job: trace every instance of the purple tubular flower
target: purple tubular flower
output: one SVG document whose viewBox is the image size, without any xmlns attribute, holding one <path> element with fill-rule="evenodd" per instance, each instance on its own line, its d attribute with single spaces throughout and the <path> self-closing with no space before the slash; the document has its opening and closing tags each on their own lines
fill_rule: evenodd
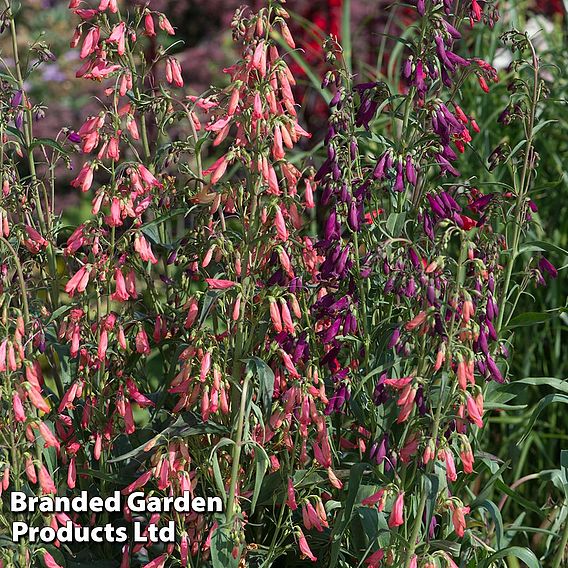
<svg viewBox="0 0 568 568">
<path fill-rule="evenodd" d="M 447 216 L 446 212 L 442 204 L 441 204 L 438 196 L 430 194 L 428 194 L 427 197 L 431 208 L 435 215 L 442 218 L 446 218 Z"/>
<path fill-rule="evenodd" d="M 494 361 L 491 356 L 487 356 L 486 363 L 487 363 L 487 367 L 494 380 L 499 383 L 503 383 L 504 379 L 498 367 Z"/>
<path fill-rule="evenodd" d="M 415 270 L 419 270 L 422 267 L 419 256 L 416 252 L 413 247 L 409 247 L 408 254 L 411 262 Z"/>
<path fill-rule="evenodd" d="M 404 61 L 403 65 L 403 69 L 402 73 L 405 79 L 409 79 L 411 77 L 412 73 L 412 58 L 409 58 Z"/>
<path fill-rule="evenodd" d="M 494 197 L 493 193 L 482 196 L 470 204 L 470 209 L 475 212 L 482 211 L 490 204 Z"/>
<path fill-rule="evenodd" d="M 335 107 L 339 102 L 341 98 L 341 90 L 337 90 L 330 102 L 329 105 L 331 107 Z"/>
<path fill-rule="evenodd" d="M 438 154 L 437 157 L 437 161 L 440 168 L 440 173 L 443 174 L 448 173 L 455 177 L 460 177 L 460 172 L 449 163 L 442 155 Z"/>
<path fill-rule="evenodd" d="M 416 405 L 421 416 L 425 416 L 427 413 L 427 407 L 425 403 L 425 399 L 424 395 L 423 388 L 424 387 L 420 386 L 417 391 L 416 395 L 415 400 Z"/>
<path fill-rule="evenodd" d="M 17 112 L 15 119 L 15 125 L 18 130 L 21 130 L 23 123 L 23 112 L 19 111 L 20 112 Z"/>
<path fill-rule="evenodd" d="M 403 192 L 405 188 L 404 184 L 403 167 L 402 162 L 399 158 L 397 165 L 396 171 L 397 173 L 395 183 L 393 189 L 396 192 Z"/>
<path fill-rule="evenodd" d="M 448 88 L 451 88 L 453 84 L 452 80 L 444 67 L 442 67 L 441 70 L 441 75 L 443 84 Z"/>
<path fill-rule="evenodd" d="M 478 345 L 480 350 L 487 356 L 489 356 L 489 351 L 487 339 L 487 335 L 483 329 L 482 327 L 479 332 L 478 341 Z"/>
<path fill-rule="evenodd" d="M 341 325 L 342 321 L 340 317 L 337 317 L 334 321 L 327 329 L 322 335 L 322 343 L 330 343 L 338 335 Z"/>
<path fill-rule="evenodd" d="M 374 458 L 376 464 L 379 465 L 384 461 L 388 452 L 389 446 L 389 441 L 388 434 L 384 434 L 377 448 Z"/>
<path fill-rule="evenodd" d="M 74 132 L 75 131 L 70 131 L 67 136 L 69 140 L 73 143 L 79 143 L 81 142 L 81 138 L 78 133 Z"/>
<path fill-rule="evenodd" d="M 355 201 L 352 201 L 349 208 L 348 219 L 348 224 L 351 229 L 355 232 L 359 231 L 360 227 L 360 218 L 357 205 Z"/>
<path fill-rule="evenodd" d="M 388 349 L 390 349 L 394 347 L 398 342 L 400 337 L 400 328 L 396 327 L 393 333 L 388 344 Z"/>
<path fill-rule="evenodd" d="M 549 274 L 551 278 L 557 278 L 558 274 L 558 272 L 556 268 L 550 262 L 546 257 L 542 256 L 539 261 L 539 267 L 541 271 L 545 271 Z"/>
<path fill-rule="evenodd" d="M 430 522 L 429 531 L 429 538 L 433 540 L 436 536 L 436 530 L 438 526 L 438 522 L 436 517 L 432 515 L 432 518 Z"/>
<path fill-rule="evenodd" d="M 436 292 L 434 286 L 430 285 L 427 288 L 427 298 L 430 305 L 435 305 L 436 303 Z"/>
<path fill-rule="evenodd" d="M 326 240 L 334 240 L 340 237 L 340 228 L 339 224 L 335 210 L 330 212 L 330 213 L 326 223 L 325 228 L 324 235 Z"/>
<path fill-rule="evenodd" d="M 423 218 L 423 225 L 425 234 L 429 237 L 431 241 L 434 241 L 435 237 L 434 233 L 432 220 L 428 214 L 425 214 Z"/>
<path fill-rule="evenodd" d="M 167 264 L 170 265 L 174 263 L 176 261 L 177 257 L 177 250 L 175 250 L 171 252 L 167 259 Z"/>
<path fill-rule="evenodd" d="M 387 378 L 387 374 L 383 373 L 380 377 L 376 384 L 372 398 L 374 405 L 378 406 L 382 404 L 388 400 L 388 393 L 385 386 L 384 382 Z"/>
<path fill-rule="evenodd" d="M 425 0 L 417 0 L 417 11 L 420 16 L 424 16 L 425 14 Z"/>
<path fill-rule="evenodd" d="M 352 313 L 348 313 L 345 318 L 343 329 L 343 334 L 345 335 L 352 334 L 356 333 L 357 329 L 357 321 L 355 317 Z"/>
<path fill-rule="evenodd" d="M 373 173 L 373 177 L 378 180 L 382 180 L 385 176 L 386 166 L 388 151 L 383 153 L 376 165 Z"/>
<path fill-rule="evenodd" d="M 446 51 L 446 55 L 449 61 L 454 65 L 456 65 L 462 67 L 468 67 L 470 64 L 470 62 L 462 57 L 450 51 Z"/>
<path fill-rule="evenodd" d="M 461 39 L 461 33 L 452 25 L 448 22 L 444 20 L 442 20 L 442 22 L 448 33 L 455 39 Z"/>
<path fill-rule="evenodd" d="M 10 104 L 12 108 L 16 108 L 16 107 L 20 106 L 21 103 L 23 98 L 23 90 L 19 90 L 14 93 L 14 94 L 11 100 Z"/>
<path fill-rule="evenodd" d="M 405 166 L 406 170 L 406 179 L 411 185 L 415 186 L 417 182 L 417 173 L 412 159 L 409 154 L 406 158 L 406 162 Z"/>
<path fill-rule="evenodd" d="M 300 277 L 296 277 L 291 280 L 289 285 L 289 289 L 291 293 L 294 293 L 299 290 L 302 289 L 302 281 Z"/>
<path fill-rule="evenodd" d="M 441 36 L 435 35 L 434 39 L 436 46 L 436 51 L 441 62 L 441 63 L 453 73 L 455 71 L 455 67 L 452 62 L 448 59 L 443 40 Z"/>
<path fill-rule="evenodd" d="M 498 340 L 498 336 L 494 327 L 491 321 L 486 321 L 486 323 L 488 330 L 489 337 L 494 341 Z"/>
<path fill-rule="evenodd" d="M 423 95 L 427 89 L 425 81 L 425 76 L 422 63 L 419 59 L 416 64 L 415 77 L 415 85 L 419 93 Z"/>
<path fill-rule="evenodd" d="M 330 398 L 328 405 L 325 410 L 325 414 L 328 415 L 332 414 L 334 412 L 339 412 L 345 403 L 349 398 L 349 393 L 347 388 L 345 384 L 341 384 L 339 387 Z"/>
</svg>

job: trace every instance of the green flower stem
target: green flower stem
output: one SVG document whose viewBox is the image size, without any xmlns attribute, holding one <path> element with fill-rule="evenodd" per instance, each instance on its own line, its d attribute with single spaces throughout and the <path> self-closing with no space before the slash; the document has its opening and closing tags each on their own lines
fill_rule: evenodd
<svg viewBox="0 0 568 568">
<path fill-rule="evenodd" d="M 24 121 L 24 135 L 32 185 L 32 197 L 37 212 L 40 228 L 43 235 L 46 235 L 47 231 L 46 217 L 42 206 L 38 188 L 39 181 L 37 175 L 33 150 L 31 147 L 33 140 L 32 124 L 33 120 L 31 109 L 26 107 Z M 17 83 L 20 90 L 24 93 L 24 81 L 22 72 L 17 39 L 17 31 L 13 14 L 9 0 L 5 0 L 7 15 L 9 22 L 11 37 L 11 44 L 13 52 Z M 56 309 L 59 303 L 59 288 L 54 250 L 52 243 L 48 241 L 47 251 L 49 271 L 52 281 L 50 288 L 50 293 L 52 309 Z M 47 213 L 49 216 L 49 203 L 46 204 L 48 208 Z"/>
</svg>

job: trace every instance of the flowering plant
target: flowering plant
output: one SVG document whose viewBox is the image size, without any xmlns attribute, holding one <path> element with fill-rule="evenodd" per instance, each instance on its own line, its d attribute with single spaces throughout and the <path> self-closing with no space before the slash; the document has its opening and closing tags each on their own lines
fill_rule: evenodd
<svg viewBox="0 0 568 568">
<path fill-rule="evenodd" d="M 467 44 L 477 28 L 496 26 L 499 14 L 492 2 L 436 0 L 413 2 L 411 23 L 399 42 L 400 71 L 394 79 L 379 68 L 366 79 L 353 74 L 349 39 L 328 38 L 323 46 L 328 69 L 320 88 L 329 105 L 328 124 L 320 144 L 304 127 L 290 58 L 297 50 L 289 11 L 282 1 L 268 0 L 258 11 L 240 7 L 230 23 L 237 61 L 225 69 L 225 86 L 190 95 L 177 53 L 176 30 L 166 15 L 143 3 L 128 8 L 115 0 L 103 0 L 96 6 L 75 0 L 69 4 L 76 26 L 70 42 L 80 61 L 75 77 L 101 86 L 99 111 L 85 118 L 78 129 L 62 128 L 53 139 L 35 136 L 34 123 L 44 111 L 26 91 L 29 74 L 54 55 L 40 42 L 29 49 L 38 62 L 20 58 L 15 4 L 5 0 L 3 32 L 8 35 L 13 58 L 3 61 L 0 126 L 2 297 L 0 458 L 3 492 L 20 491 L 38 495 L 144 493 L 149 504 L 152 497 L 218 496 L 224 509 L 207 514 L 176 510 L 132 511 L 126 499 L 120 511 L 87 514 L 37 511 L 26 520 L 34 526 L 126 526 L 142 523 L 146 537 L 157 527 L 175 526 L 175 542 L 103 542 L 84 549 L 79 543 L 12 541 L 0 550 L 4 566 L 68 566 L 105 559 L 127 566 L 259 566 L 297 565 L 399 567 L 496 566 L 504 557 L 516 557 L 529 566 L 540 566 L 535 552 L 504 535 L 501 511 L 489 495 L 497 484 L 516 497 L 500 478 L 506 465 L 483 450 L 488 411 L 505 408 L 515 394 L 508 367 L 519 303 L 531 288 L 558 276 L 545 245 L 529 241 L 537 206 L 532 198 L 538 169 L 537 137 L 546 123 L 538 120 L 547 93 L 539 57 L 528 35 L 514 30 L 503 37 L 514 58 L 508 75 L 509 93 L 498 123 L 522 125 L 523 138 L 500 145 L 481 161 L 478 175 L 462 176 L 483 132 L 464 93 L 496 89 L 500 73 Z M 71 186 L 91 201 L 89 218 L 69 227 L 56 212 L 56 179 L 62 166 L 78 167 Z M 543 557 L 560 566 L 568 534 L 560 522 Z M 18 517 L 3 509 L 0 517 L 6 528 Z M 566 480 L 562 468 L 553 477 Z"/>
</svg>

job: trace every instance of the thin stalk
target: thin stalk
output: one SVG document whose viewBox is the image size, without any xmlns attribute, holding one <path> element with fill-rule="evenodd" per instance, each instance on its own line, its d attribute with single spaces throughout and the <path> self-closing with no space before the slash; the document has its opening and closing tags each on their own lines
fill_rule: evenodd
<svg viewBox="0 0 568 568">
<path fill-rule="evenodd" d="M 0 240 L 8 249 L 14 260 L 21 293 L 21 298 L 24 324 L 25 328 L 29 331 L 30 318 L 26 284 L 22 268 L 18 255 L 8 240 L 1 236 L 0 235 Z M 28 355 L 30 351 L 30 343 L 26 342 L 25 348 Z"/>
<path fill-rule="evenodd" d="M 564 524 L 561 541 L 555 556 L 552 568 L 560 568 L 564 557 L 566 548 L 568 544 L 568 519 L 566 519 Z M 568 506 L 568 500 L 565 505 Z"/>
<path fill-rule="evenodd" d="M 531 50 L 534 73 L 533 82 L 533 93 L 530 112 L 526 132 L 527 141 L 525 148 L 525 153 L 519 188 L 515 205 L 515 223 L 513 233 L 511 252 L 507 262 L 500 306 L 500 311 L 497 322 L 496 331 L 498 334 L 502 326 L 515 260 L 517 259 L 524 217 L 526 209 L 525 203 L 525 199 L 528 193 L 531 179 L 530 165 L 530 158 L 533 149 L 534 127 L 539 96 L 539 60 L 533 45 L 530 41 L 528 43 Z"/>
<path fill-rule="evenodd" d="M 24 120 L 24 135 L 32 185 L 32 197 L 37 213 L 41 231 L 45 236 L 47 228 L 46 219 L 39 194 L 38 185 L 38 181 L 32 145 L 33 138 L 32 123 L 33 119 L 31 110 L 26 106 Z M 11 43 L 14 59 L 14 64 L 18 87 L 24 94 L 24 81 L 22 72 L 17 40 L 17 32 L 14 18 L 9 0 L 5 0 L 7 14 L 10 24 Z M 52 281 L 50 292 L 52 307 L 54 309 L 58 306 L 59 294 L 59 289 L 54 251 L 51 242 L 48 242 L 47 252 L 49 271 Z M 47 213 L 50 214 L 49 207 L 49 203 Z"/>
<path fill-rule="evenodd" d="M 240 465 L 240 458 L 242 447 L 242 441 L 247 401 L 247 395 L 249 379 L 249 375 L 247 375 L 244 380 L 241 395 L 239 414 L 238 418 L 236 439 L 232 457 L 231 479 L 227 504 L 226 519 L 227 525 L 232 522 L 234 515 L 236 490 L 238 478 L 238 473 Z"/>
</svg>

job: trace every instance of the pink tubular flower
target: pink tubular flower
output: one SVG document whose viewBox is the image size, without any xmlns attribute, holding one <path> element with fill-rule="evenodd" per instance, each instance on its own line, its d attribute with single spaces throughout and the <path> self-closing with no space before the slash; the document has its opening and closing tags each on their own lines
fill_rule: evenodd
<svg viewBox="0 0 568 568">
<path fill-rule="evenodd" d="M 415 329 L 424 323 L 426 319 L 426 312 L 422 311 L 417 315 L 409 322 L 404 326 L 407 331 L 411 331 Z"/>
<path fill-rule="evenodd" d="M 26 475 L 29 481 L 34 484 L 37 483 L 37 477 L 34 465 L 32 458 L 28 456 L 25 461 L 25 469 Z"/>
<path fill-rule="evenodd" d="M 31 385 L 28 390 L 28 395 L 29 399 L 33 406 L 34 406 L 39 410 L 43 412 L 50 412 L 51 409 L 38 390 Z"/>
<path fill-rule="evenodd" d="M 121 22 L 114 27 L 112 32 L 108 39 L 108 42 L 117 44 L 117 51 L 118 55 L 122 56 L 125 52 L 126 30 L 126 24 L 123 22 Z"/>
<path fill-rule="evenodd" d="M 456 506 L 452 505 L 453 512 L 452 513 L 452 521 L 456 535 L 461 538 L 464 536 L 465 532 L 466 525 L 465 514 L 469 514 L 470 508 L 468 507 L 464 507 Z"/>
<path fill-rule="evenodd" d="M 50 553 L 44 550 L 43 555 L 43 561 L 46 567 L 49 568 L 64 568 L 59 564 L 58 564 Z"/>
<path fill-rule="evenodd" d="M 141 354 L 150 354 L 150 348 L 147 335 L 145 330 L 142 326 L 138 332 L 135 339 L 136 351 Z"/>
<path fill-rule="evenodd" d="M 41 435 L 45 442 L 44 447 L 55 447 L 58 451 L 60 448 L 60 443 L 54 435 L 46 424 L 43 421 L 39 423 L 39 431 Z"/>
<path fill-rule="evenodd" d="M 222 279 L 218 279 L 206 278 L 205 280 L 209 287 L 213 289 L 219 289 L 223 290 L 231 288 L 237 284 L 237 283 L 230 280 Z"/>
<path fill-rule="evenodd" d="M 99 12 L 102 12 L 107 10 L 108 8 L 109 12 L 110 12 L 114 14 L 118 12 L 117 0 L 101 0 L 101 1 L 98 8 Z"/>
<path fill-rule="evenodd" d="M 118 267 L 115 271 L 115 275 L 116 287 L 115 292 L 111 295 L 111 299 L 117 301 L 124 302 L 129 299 L 129 295 L 126 289 L 126 282 L 123 275 L 121 270 Z"/>
<path fill-rule="evenodd" d="M 290 477 L 288 480 L 287 489 L 287 506 L 293 511 L 297 510 L 298 507 L 296 501 L 293 481 Z"/>
<path fill-rule="evenodd" d="M 70 184 L 74 187 L 81 188 L 82 192 L 89 191 L 93 182 L 93 165 L 88 162 L 83 165 L 79 174 Z"/>
<path fill-rule="evenodd" d="M 381 562 L 384 556 L 384 551 L 381 549 L 379 549 L 365 559 L 365 564 L 370 568 L 379 568 Z"/>
<path fill-rule="evenodd" d="M 457 478 L 457 475 L 454 458 L 452 451 L 448 447 L 444 451 L 444 456 L 446 464 L 446 474 L 448 481 L 456 482 Z"/>
<path fill-rule="evenodd" d="M 57 491 L 54 482 L 44 464 L 42 464 L 39 469 L 39 483 L 43 494 L 51 494 L 49 493 L 55 494 Z"/>
<path fill-rule="evenodd" d="M 143 566 L 143 568 L 162 568 L 165 564 L 168 555 L 166 554 L 162 554 L 148 563 Z"/>
<path fill-rule="evenodd" d="M 384 505 L 384 500 L 385 490 L 381 488 L 379 491 L 370 496 L 362 500 L 362 505 L 368 506 L 372 506 L 378 504 L 379 504 L 379 510 L 382 510 L 382 506 Z"/>
<path fill-rule="evenodd" d="M 65 290 L 71 298 L 77 292 L 81 293 L 85 291 L 89 281 L 89 270 L 84 266 L 79 269 L 79 270 L 68 282 L 65 287 Z"/>
<path fill-rule="evenodd" d="M 159 27 L 170 35 L 175 35 L 175 32 L 171 24 L 165 15 L 161 14 L 159 17 Z"/>
<path fill-rule="evenodd" d="M 98 27 L 92 27 L 87 34 L 83 43 L 82 48 L 80 52 L 80 58 L 84 59 L 88 56 L 96 51 L 100 37 L 100 31 Z"/>
<path fill-rule="evenodd" d="M 48 241 L 35 229 L 29 225 L 25 225 L 24 228 L 30 240 L 39 248 L 44 248 L 48 246 Z"/>
<path fill-rule="evenodd" d="M 460 452 L 460 457 L 462 462 L 464 473 L 468 474 L 473 472 L 473 467 L 475 459 L 472 451 L 471 447 L 467 438 L 462 438 L 462 446 Z"/>
<path fill-rule="evenodd" d="M 314 556 L 301 529 L 298 526 L 297 530 L 297 534 L 300 551 L 302 559 L 307 558 L 313 562 L 317 562 L 317 557 Z"/>
<path fill-rule="evenodd" d="M 393 506 L 388 522 L 388 526 L 392 528 L 402 525 L 404 522 L 403 514 L 404 502 L 404 492 L 398 493 L 398 495 Z"/>
<path fill-rule="evenodd" d="M 203 172 L 203 175 L 207 175 L 211 174 L 211 183 L 214 184 L 218 182 L 225 172 L 227 168 L 228 164 L 227 156 L 222 156 L 209 168 Z"/>
<path fill-rule="evenodd" d="M 160 188 L 163 186 L 150 171 L 142 164 L 138 164 L 137 169 L 141 179 L 147 186 Z"/>
<path fill-rule="evenodd" d="M 70 490 L 75 488 L 76 482 L 76 460 L 75 456 L 70 458 L 67 475 L 67 484 Z"/>
<path fill-rule="evenodd" d="M 172 83 L 178 87 L 183 87 L 184 83 L 182 75 L 181 65 L 177 59 L 170 56 L 166 61 L 166 79 L 168 83 L 172 84 Z"/>
<path fill-rule="evenodd" d="M 289 236 L 288 229 L 287 231 L 286 224 L 281 209 L 278 205 L 276 208 L 275 217 L 274 221 L 277 233 L 279 239 L 285 242 L 288 240 Z"/>
<path fill-rule="evenodd" d="M 121 491 L 122 495 L 127 495 L 140 488 L 145 486 L 147 482 L 151 479 L 153 473 L 152 468 L 144 473 L 137 479 L 132 483 Z"/>
<path fill-rule="evenodd" d="M 152 14 L 148 11 L 145 16 L 144 21 L 145 32 L 148 37 L 155 37 L 156 35 L 154 23 Z"/>
<path fill-rule="evenodd" d="M 12 403 L 15 420 L 18 422 L 25 422 L 25 414 L 21 399 L 17 393 L 14 393 L 12 399 Z"/>
<path fill-rule="evenodd" d="M 199 306 L 198 302 L 195 298 L 191 298 L 185 306 L 188 310 L 184 326 L 187 329 L 191 328 L 197 317 L 199 312 Z"/>
<path fill-rule="evenodd" d="M 480 413 L 479 408 L 475 400 L 469 395 L 467 395 L 467 408 L 468 414 L 471 420 L 480 428 L 484 427 L 483 426 L 482 414 Z"/>
<path fill-rule="evenodd" d="M 156 264 L 158 261 L 154 255 L 150 245 L 143 235 L 137 234 L 134 241 L 134 248 L 136 252 L 138 252 L 142 260 L 146 262 L 150 261 L 152 264 Z"/>
</svg>

